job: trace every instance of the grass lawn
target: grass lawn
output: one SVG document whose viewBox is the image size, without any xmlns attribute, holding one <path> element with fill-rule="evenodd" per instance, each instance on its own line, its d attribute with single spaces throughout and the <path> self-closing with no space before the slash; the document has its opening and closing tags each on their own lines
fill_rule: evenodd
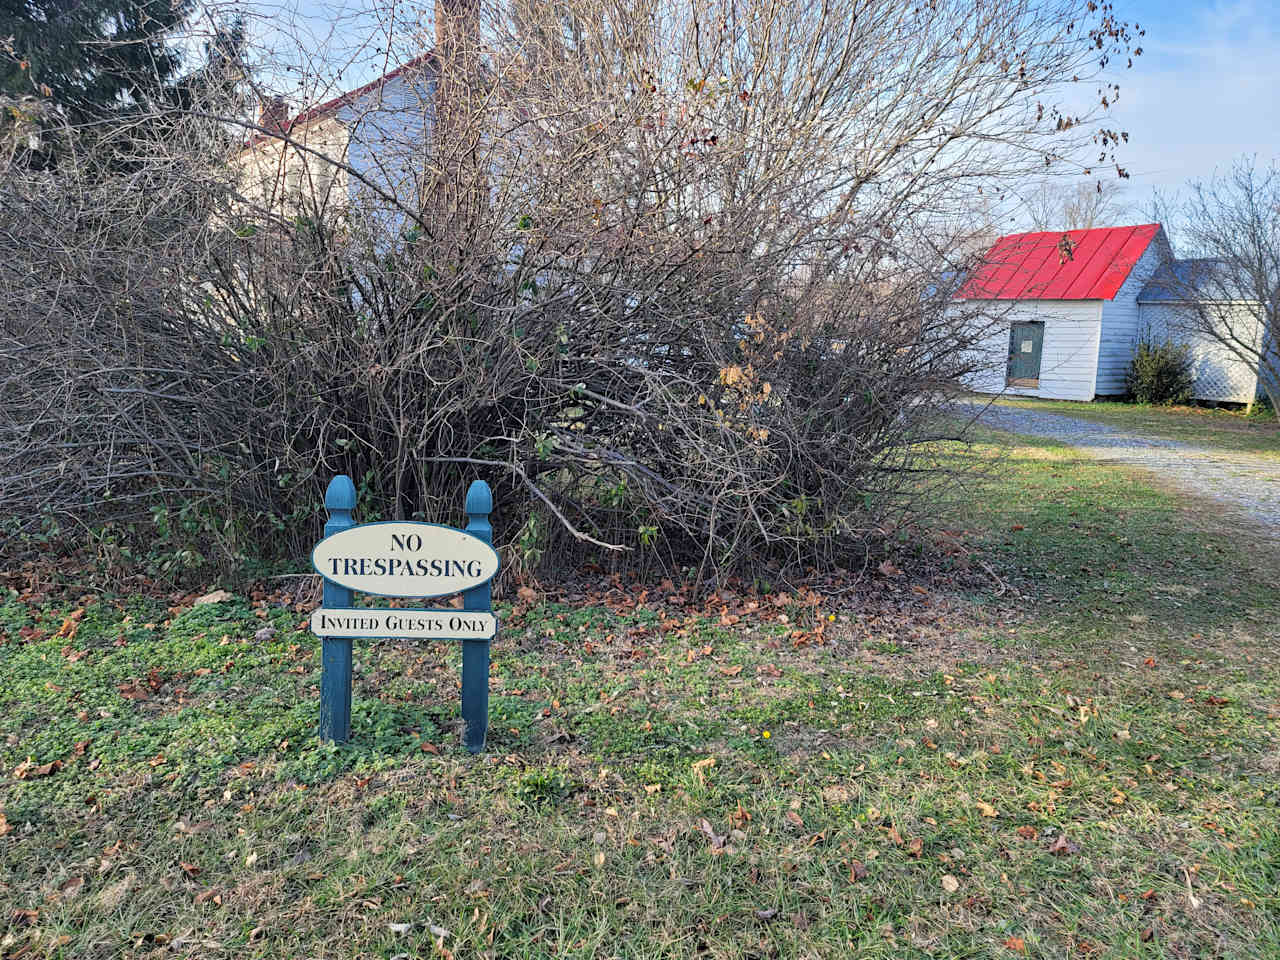
<svg viewBox="0 0 1280 960">
<path fill-rule="evenodd" d="M 319 657 L 294 598 L 268 594 L 191 607 L 190 599 L 69 595 L 15 568 L 0 589 L 0 875 L 4 957 L 631 957 L 1280 957 L 1280 699 L 1280 558 L 1202 510 L 1117 469 L 1080 461 L 1063 448 L 1002 439 L 948 457 L 1005 455 L 1001 469 L 961 497 L 939 529 L 905 532 L 893 561 L 836 595 L 725 593 L 697 603 L 671 585 L 599 581 L 506 603 L 494 655 L 490 752 L 476 759 L 459 750 L 455 720 L 459 653 L 453 645 L 380 642 L 359 645 L 353 744 L 339 748 L 314 742 Z"/>
<path fill-rule="evenodd" d="M 1002 396 L 997 402 L 1003 405 L 1071 416 L 1146 435 L 1177 441 L 1210 450 L 1252 454 L 1280 462 L 1280 423 L 1273 414 L 1264 411 L 1247 417 L 1242 411 L 1192 406 L 1163 407 L 1103 401 L 1086 403 Z"/>
</svg>

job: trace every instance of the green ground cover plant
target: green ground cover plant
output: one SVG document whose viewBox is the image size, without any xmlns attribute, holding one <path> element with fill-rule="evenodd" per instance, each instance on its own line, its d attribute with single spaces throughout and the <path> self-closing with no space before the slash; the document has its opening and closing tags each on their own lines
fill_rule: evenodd
<svg viewBox="0 0 1280 960">
<path fill-rule="evenodd" d="M 371 642 L 358 645 L 353 743 L 339 748 L 313 740 L 319 671 L 316 641 L 303 629 L 312 597 L 290 584 L 194 605 L 194 596 L 96 595 L 31 568 L 6 569 L 0 612 L 0 883 L 6 957 L 1033 957 L 1272 957 L 1280 953 L 1280 772 L 1276 546 L 1122 470 L 1086 462 L 1059 446 L 986 432 L 978 444 L 937 449 L 939 459 L 999 462 L 949 507 L 943 525 L 897 530 L 895 551 L 861 571 L 832 571 L 820 588 L 725 589 L 697 598 L 670 581 L 647 583 L 589 573 L 558 587 L 531 583 L 499 604 L 488 753 L 472 759 L 457 744 L 458 651 L 451 645 Z"/>
</svg>

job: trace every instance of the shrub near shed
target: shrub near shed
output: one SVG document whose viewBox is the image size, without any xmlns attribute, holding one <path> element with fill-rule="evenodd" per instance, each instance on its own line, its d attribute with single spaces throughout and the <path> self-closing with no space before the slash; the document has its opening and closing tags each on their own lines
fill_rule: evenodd
<svg viewBox="0 0 1280 960">
<path fill-rule="evenodd" d="M 1126 394 L 1132 400 L 1138 403 L 1164 405 L 1183 404 L 1191 399 L 1194 383 L 1190 354 L 1187 347 L 1167 340 L 1160 342 L 1144 339 L 1139 341 L 1134 357 L 1126 374 Z"/>
</svg>

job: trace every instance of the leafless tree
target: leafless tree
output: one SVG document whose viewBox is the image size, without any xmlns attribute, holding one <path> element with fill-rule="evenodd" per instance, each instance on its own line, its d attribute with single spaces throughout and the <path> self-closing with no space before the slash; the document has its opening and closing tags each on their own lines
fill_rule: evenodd
<svg viewBox="0 0 1280 960">
<path fill-rule="evenodd" d="M 1029 0 L 914 5 L 846 0 L 649 0 L 622 6 L 594 0 L 475 2 L 415 11 L 392 7 L 367 43 L 407 82 L 343 101 L 332 122 L 304 109 L 297 121 L 245 116 L 241 90 L 217 89 L 126 140 L 129 163 L 108 168 L 96 160 L 111 138 L 100 136 L 54 174 L 10 169 L 0 188 L 0 511 L 26 521 L 46 505 L 64 519 L 129 523 L 157 509 L 216 529 L 230 556 L 269 530 L 306 541 L 327 478 L 344 471 L 361 483 L 366 515 L 453 518 L 466 482 L 479 472 L 498 488 L 500 540 L 529 563 L 586 548 L 632 551 L 670 568 L 692 563 L 704 572 L 847 561 L 889 515 L 925 500 L 940 472 L 920 451 L 952 429 L 943 401 L 974 365 L 984 305 L 956 309 L 949 295 L 975 253 L 968 215 L 1032 173 L 1085 150 L 1110 156 L 1121 135 L 1054 107 L 1059 90 L 1127 53 L 1131 38 L 1108 4 Z M 304 47 L 292 53 L 308 100 L 335 86 L 336 67 Z M 284 74 L 259 53 L 248 79 L 264 96 Z M 430 21 L 445 31 L 427 51 Z"/>
<path fill-rule="evenodd" d="M 1251 158 L 1240 158 L 1226 174 L 1191 182 L 1185 192 L 1172 196 L 1155 196 L 1153 215 L 1171 225 L 1182 252 L 1189 254 L 1158 277 L 1168 293 L 1175 328 L 1215 344 L 1253 370 L 1274 411 L 1280 411 L 1280 166 L 1261 166 Z"/>
<path fill-rule="evenodd" d="M 1031 229 L 1039 231 L 1069 231 L 1116 225 L 1128 210 L 1122 179 L 1117 178 L 1093 179 L 1086 182 L 1041 179 L 1024 198 L 1024 209 Z"/>
</svg>

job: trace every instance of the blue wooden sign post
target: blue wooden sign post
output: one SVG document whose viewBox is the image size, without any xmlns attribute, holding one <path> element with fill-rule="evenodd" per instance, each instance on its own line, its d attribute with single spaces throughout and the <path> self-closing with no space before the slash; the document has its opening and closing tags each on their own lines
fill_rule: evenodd
<svg viewBox="0 0 1280 960">
<path fill-rule="evenodd" d="M 466 748 L 472 753 L 480 753 L 484 748 L 487 731 L 490 659 L 490 639 L 462 639 L 461 706 L 465 727 Z M 492 511 L 492 493 L 487 483 L 477 480 L 470 485 L 466 499 L 465 509 L 468 516 L 467 533 L 481 540 L 488 545 L 492 546 L 492 530 L 488 517 Z M 463 610 L 491 612 L 491 582 L 487 581 L 463 592 Z"/>
<path fill-rule="evenodd" d="M 465 530 L 418 522 L 391 522 L 356 525 L 352 516 L 356 503 L 356 491 L 349 476 L 337 476 L 330 483 L 324 500 L 328 515 L 323 538 L 312 554 L 312 563 L 323 578 L 323 606 L 312 613 L 311 629 L 322 641 L 322 675 L 318 734 L 324 741 L 347 742 L 351 735 L 353 639 L 360 638 L 455 639 L 462 643 L 461 710 L 465 726 L 464 744 L 471 753 L 483 751 L 487 734 L 490 645 L 498 626 L 492 613 L 490 581 L 499 569 L 489 519 L 493 504 L 489 486 L 479 479 L 471 484 L 466 499 L 467 526 Z M 462 592 L 463 609 L 355 608 L 355 591 L 387 596 L 437 597 Z"/>
<path fill-rule="evenodd" d="M 322 640 L 322 675 L 319 726 L 319 735 L 322 740 L 347 742 L 350 737 L 353 639 L 325 636 Z M 324 529 L 325 538 L 356 526 L 352 514 L 356 505 L 356 492 L 352 479 L 344 474 L 332 479 L 326 491 L 325 506 L 329 516 Z M 352 607 L 353 591 L 326 578 L 323 582 L 322 603 L 324 608 L 343 609 Z"/>
</svg>

